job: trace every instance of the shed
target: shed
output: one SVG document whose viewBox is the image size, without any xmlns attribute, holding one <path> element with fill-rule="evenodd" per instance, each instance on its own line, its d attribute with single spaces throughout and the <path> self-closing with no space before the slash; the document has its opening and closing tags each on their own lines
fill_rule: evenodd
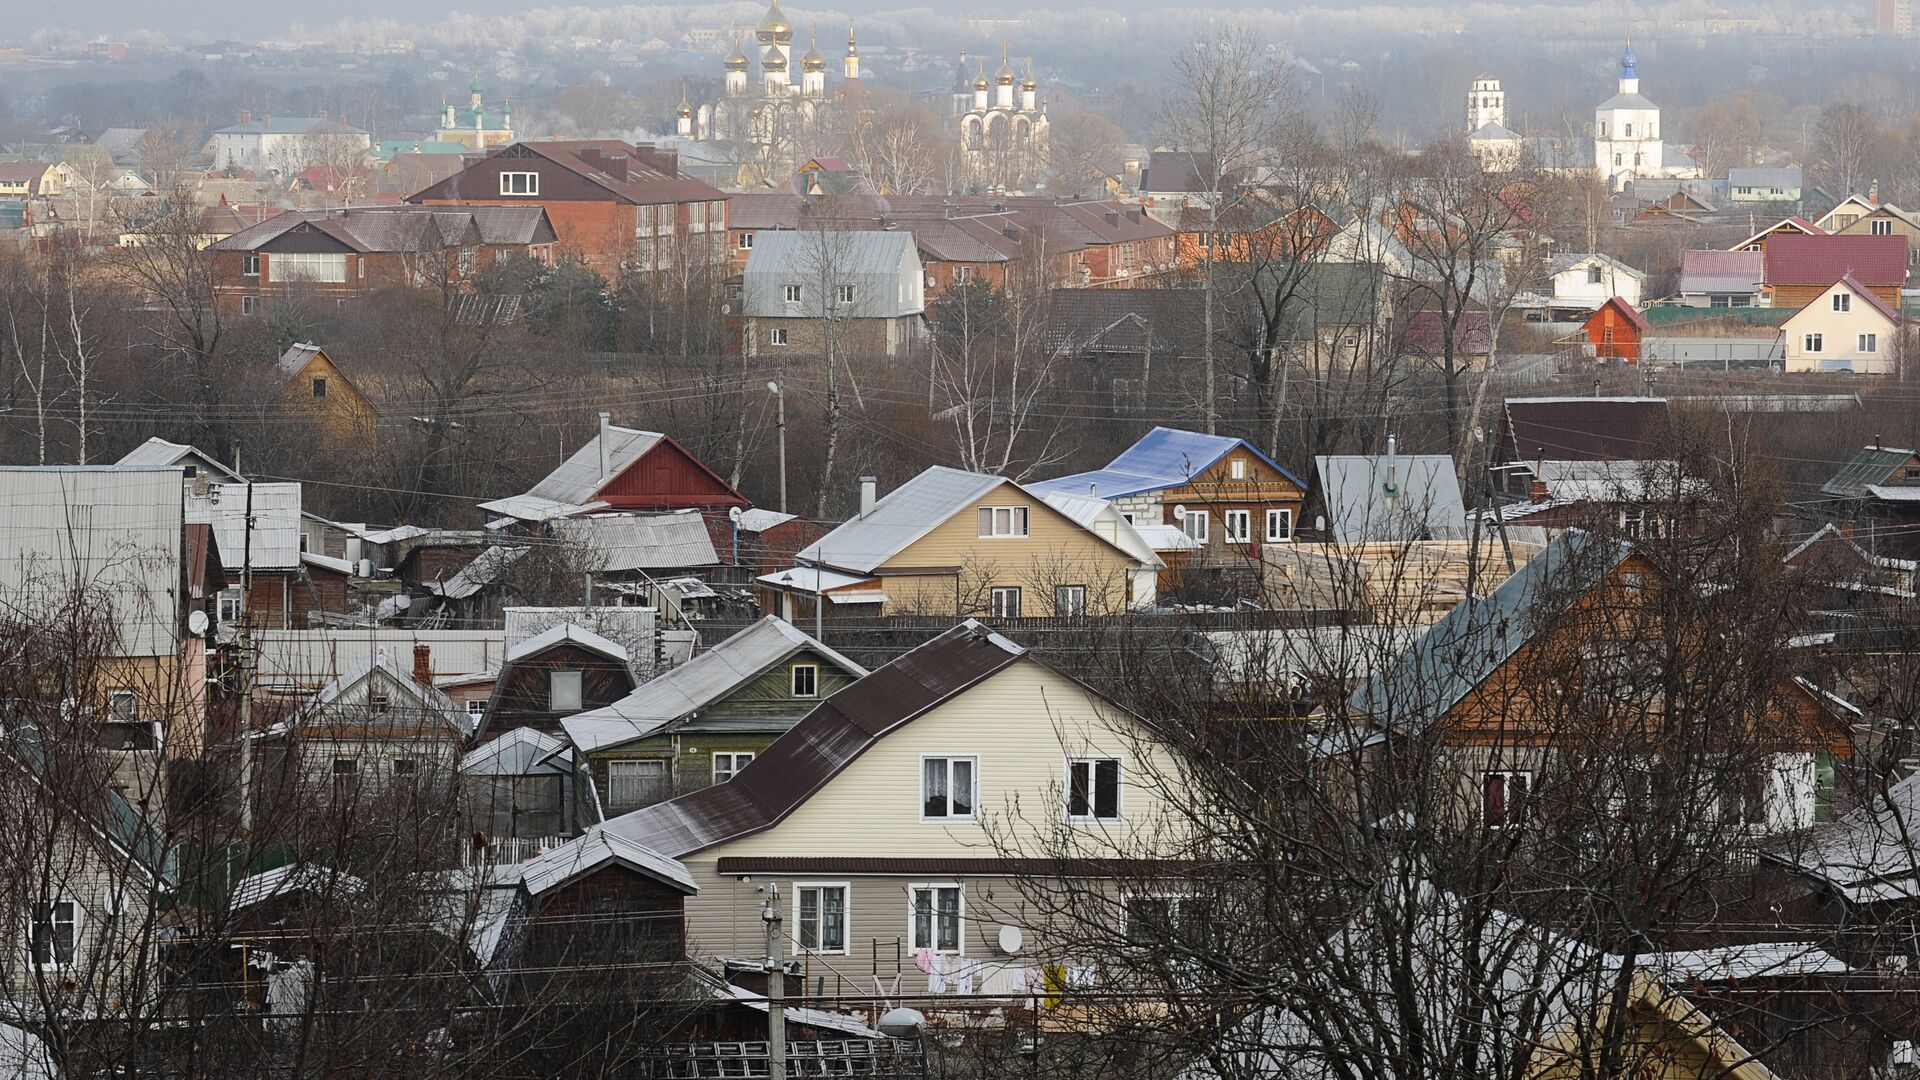
<svg viewBox="0 0 1920 1080">
<path fill-rule="evenodd" d="M 1583 323 L 1583 330 L 1593 348 L 1596 359 L 1624 361 L 1629 364 L 1636 364 L 1640 361 L 1642 339 L 1650 332 L 1651 326 L 1642 314 L 1618 296 L 1610 298 Z"/>
</svg>

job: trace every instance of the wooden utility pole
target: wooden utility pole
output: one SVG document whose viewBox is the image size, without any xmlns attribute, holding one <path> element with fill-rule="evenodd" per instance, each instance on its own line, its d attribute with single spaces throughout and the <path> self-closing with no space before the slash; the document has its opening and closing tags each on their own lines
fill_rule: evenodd
<svg viewBox="0 0 1920 1080">
<path fill-rule="evenodd" d="M 254 655 L 250 624 L 250 595 L 252 582 L 251 539 L 254 529 L 253 506 L 253 483 L 248 480 L 245 484 L 245 498 L 243 520 L 243 560 L 241 593 L 238 611 L 240 624 L 237 637 L 240 653 L 240 780 L 240 820 L 242 836 L 251 840 L 253 811 L 253 745 L 251 725 L 251 695 L 254 678 Z"/>
</svg>

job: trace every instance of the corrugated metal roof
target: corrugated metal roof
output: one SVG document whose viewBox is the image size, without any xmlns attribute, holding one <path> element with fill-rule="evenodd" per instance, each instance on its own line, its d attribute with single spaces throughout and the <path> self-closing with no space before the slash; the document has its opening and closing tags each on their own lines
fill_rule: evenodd
<svg viewBox="0 0 1920 1080">
<path fill-rule="evenodd" d="M 963 509 L 1010 481 L 999 477 L 935 465 L 877 500 L 869 514 L 848 521 L 797 554 L 800 560 L 832 568 L 868 573 Z"/>
<path fill-rule="evenodd" d="M 1451 455 L 1349 455 L 1316 457 L 1315 465 L 1333 539 L 1339 543 L 1412 540 L 1431 537 L 1435 529 L 1466 525 L 1466 513 Z"/>
<path fill-rule="evenodd" d="M 598 432 L 565 461 L 529 490 L 528 495 L 562 504 L 583 505 L 591 501 L 603 485 L 657 445 L 663 437 L 660 433 L 636 430 L 618 426 L 609 426 L 609 472 L 603 477 L 600 471 L 600 436 Z"/>
<path fill-rule="evenodd" d="M 719 562 L 706 524 L 700 513 L 688 511 L 664 514 L 640 515 L 598 515 L 557 520 L 551 524 L 555 536 L 586 549 L 590 569 L 606 574 L 640 570 L 667 570 L 713 566 Z"/>
<path fill-rule="evenodd" d="M 400 691 L 413 697 L 412 706 L 424 715 L 435 715 L 464 739 L 472 734 L 473 718 L 442 691 L 422 684 L 412 677 L 411 654 L 405 657 L 404 666 L 383 650 L 376 650 L 372 656 L 349 669 L 320 689 L 295 717 L 294 724 L 324 719 L 329 709 L 347 693 L 378 672 L 384 672 Z"/>
<path fill-rule="evenodd" d="M 1770 854 L 1771 858 L 1826 882 L 1850 898 L 1871 900 L 1920 896 L 1920 790 L 1920 773 L 1914 773 L 1869 796 L 1867 803 L 1834 822 L 1816 827 L 1811 834 Z"/>
<path fill-rule="evenodd" d="M 1506 403 L 1509 461 L 1530 463 L 1542 456 L 1550 460 L 1643 459 L 1654 449 L 1656 436 L 1669 415 L 1669 402 L 1664 398 L 1633 397 L 1611 398 L 1558 397 L 1554 398 L 1509 398 Z"/>
<path fill-rule="evenodd" d="M 1748 168 L 1729 168 L 1727 178 L 1730 186 L 1736 189 L 1743 187 L 1781 188 L 1790 190 L 1801 188 L 1803 181 L 1803 171 L 1797 167 L 1752 167 Z"/>
<path fill-rule="evenodd" d="M 1566 530 L 1487 597 L 1464 599 L 1430 628 L 1404 654 L 1349 698 L 1349 712 L 1404 730 L 1420 730 L 1443 717 L 1545 627 L 1547 620 L 1619 564 L 1630 553 L 1626 544 L 1597 539 L 1582 530 Z"/>
<path fill-rule="evenodd" d="M 1157 426 L 1108 464 L 1105 468 L 1025 485 L 1029 491 L 1042 496 L 1053 492 L 1110 499 L 1185 485 L 1236 448 L 1244 448 L 1282 476 L 1304 489 L 1305 483 L 1252 444 L 1233 436 L 1213 435 Z"/>
<path fill-rule="evenodd" d="M 698 656 L 643 684 L 622 699 L 608 706 L 566 718 L 561 722 L 569 740 L 582 752 L 592 752 L 649 736 L 674 721 L 690 716 L 803 650 L 812 649 L 856 677 L 866 676 L 867 670 L 781 619 L 768 616 L 735 634 Z"/>
<path fill-rule="evenodd" d="M 1868 495 L 1870 486 L 1882 484 L 1892 476 L 1895 470 L 1915 455 L 1915 450 L 1869 446 L 1863 448 L 1829 480 L 1820 487 L 1822 494 L 1839 498 L 1860 498 Z"/>
<path fill-rule="evenodd" d="M 213 484 L 204 496 L 190 489 L 185 497 L 187 522 L 210 524 L 224 565 L 236 574 L 245 568 L 249 554 L 253 571 L 291 570 L 298 568 L 300 551 L 301 484 L 294 482 Z M 253 525 L 249 538 L 247 524 L 250 487 Z"/>
<path fill-rule="evenodd" d="M 1637 957 L 1637 963 L 1663 982 L 1675 983 L 1745 981 L 1758 978 L 1783 978 L 1845 974 L 1853 969 L 1843 960 L 1810 942 L 1770 942 L 1738 944 L 1702 949 L 1646 954 Z"/>
<path fill-rule="evenodd" d="M 364 667 L 379 651 L 406 662 L 410 671 L 414 646 L 425 645 L 429 648 L 429 667 L 436 678 L 494 670 L 503 662 L 506 645 L 503 630 L 450 630 L 392 627 L 346 629 L 261 630 L 254 634 L 259 647 L 259 674 L 263 683 L 277 690 L 312 691 L 321 688 L 344 672 Z"/>
<path fill-rule="evenodd" d="M 756 580 L 779 590 L 814 594 L 875 581 L 874 577 L 839 573 L 811 566 L 796 566 L 788 569 L 758 576 Z M 868 593 L 877 590 L 861 590 Z"/>
<path fill-rule="evenodd" d="M 770 827 L 782 820 L 882 737 L 934 707 L 1024 658 L 1027 650 L 970 619 L 887 664 L 823 702 L 730 781 L 611 819 L 605 828 L 676 859 Z"/>
<path fill-rule="evenodd" d="M 598 634 L 572 623 L 565 623 L 551 628 L 510 648 L 506 657 L 507 664 L 511 664 L 535 655 L 547 649 L 563 643 L 571 643 L 605 655 L 624 664 L 628 661 L 628 652 L 626 648 Z"/>
<path fill-rule="evenodd" d="M 1904 234 L 1811 236 L 1782 232 L 1770 238 L 1764 251 L 1766 284 L 1809 285 L 1828 286 L 1850 274 L 1869 287 L 1901 286 L 1907 281 L 1909 240 Z"/>
<path fill-rule="evenodd" d="M 797 515 L 789 514 L 761 508 L 750 508 L 742 511 L 738 524 L 740 531 L 754 533 L 763 532 L 796 519 Z"/>
<path fill-rule="evenodd" d="M 1758 292 L 1765 274 L 1765 255 L 1759 251 L 1732 251 L 1688 250 L 1684 253 L 1680 289 L 1683 294 L 1718 293 L 1735 293 L 1742 294 Z"/>
<path fill-rule="evenodd" d="M 1052 493 L 1042 496 L 1047 505 L 1094 534 L 1103 538 L 1147 566 L 1158 568 L 1164 566 L 1153 546 L 1123 514 L 1107 500 L 1063 493 Z"/>
<path fill-rule="evenodd" d="M 243 478 L 209 455 L 188 444 L 173 443 L 155 436 L 150 438 L 123 456 L 116 464 L 134 467 L 166 467 L 191 463 L 215 470 L 220 477 L 239 483 Z"/>
<path fill-rule="evenodd" d="M 699 888 L 684 864 L 596 825 L 579 837 L 521 864 L 521 881 L 530 896 L 538 897 L 609 865 L 620 864 L 671 886 L 688 895 L 698 894 Z"/>
<path fill-rule="evenodd" d="M 291 377 L 300 371 L 323 351 L 318 345 L 310 343 L 294 343 L 277 360 L 276 367 L 282 374 Z"/>
<path fill-rule="evenodd" d="M 427 583 L 428 590 L 447 599 L 460 600 L 473 596 L 492 583 L 509 567 L 529 551 L 527 547 L 502 545 L 485 548 L 451 577 L 443 582 Z"/>
<path fill-rule="evenodd" d="M 463 775 L 480 776 L 574 775 L 573 754 L 562 740 L 529 727 L 513 729 L 471 751 L 461 759 L 459 770 Z"/>
</svg>

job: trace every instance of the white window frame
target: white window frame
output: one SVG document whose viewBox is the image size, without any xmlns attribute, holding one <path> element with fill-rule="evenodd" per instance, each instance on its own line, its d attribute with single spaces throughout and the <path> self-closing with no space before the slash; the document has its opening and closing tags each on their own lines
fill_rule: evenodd
<svg viewBox="0 0 1920 1080">
<path fill-rule="evenodd" d="M 1852 295 L 1846 292 L 1838 292 L 1831 295 L 1832 311 L 1836 313 L 1845 313 L 1850 312 Z"/>
<path fill-rule="evenodd" d="M 268 279 L 277 282 L 293 282 L 323 284 L 346 284 L 349 280 L 348 254 L 339 252 L 315 252 L 311 253 L 282 253 L 274 255 L 268 267 Z"/>
<path fill-rule="evenodd" d="M 370 716 L 383 716 L 391 714 L 393 705 L 391 693 L 384 688 L 374 687 L 368 689 L 367 700 L 367 709 Z"/>
<path fill-rule="evenodd" d="M 1085 824 L 1101 824 L 1122 821 L 1125 814 L 1124 800 L 1125 768 L 1123 759 L 1117 755 L 1080 755 L 1066 757 L 1064 764 L 1064 782 L 1062 806 L 1063 817 L 1068 823 Z M 1106 816 L 1098 814 L 1097 767 L 1102 762 L 1112 762 L 1115 769 L 1114 814 Z M 1074 773 L 1076 766 L 1084 766 L 1087 771 L 1087 791 L 1086 812 L 1078 815 L 1072 811 L 1075 788 Z"/>
<path fill-rule="evenodd" d="M 1244 459 L 1238 458 L 1233 458 L 1229 464 L 1229 470 L 1230 478 L 1234 480 L 1242 480 L 1246 479 L 1246 463 Z"/>
<path fill-rule="evenodd" d="M 243 276 L 258 278 L 261 274 L 261 255 L 256 252 L 248 252 L 243 255 Z"/>
<path fill-rule="evenodd" d="M 1294 511 L 1290 508 L 1271 508 L 1265 511 L 1265 542 L 1270 543 L 1292 542 L 1294 538 Z M 1277 523 L 1284 522 L 1284 528 L 1276 528 Z"/>
<path fill-rule="evenodd" d="M 1223 540 L 1228 543 L 1247 543 L 1251 541 L 1251 510 L 1228 510 L 1223 513 Z"/>
<path fill-rule="evenodd" d="M 750 232 L 743 232 L 738 235 L 736 243 L 739 250 L 751 250 L 754 245 L 754 238 L 755 234 Z"/>
<path fill-rule="evenodd" d="M 1861 353 L 1877 353 L 1877 333 L 1860 333 L 1857 339 L 1857 351 Z"/>
<path fill-rule="evenodd" d="M 1481 772 L 1479 793 L 1481 822 L 1486 828 L 1501 829 L 1515 827 L 1524 824 L 1530 812 L 1526 806 L 1535 796 L 1534 774 L 1531 770 L 1517 769 L 1486 769 Z M 1502 797 L 1501 818 L 1498 822 L 1491 820 L 1490 809 L 1486 800 L 1487 782 L 1496 776 L 1502 778 Z M 1513 808 L 1513 782 L 1515 778 L 1520 778 L 1524 786 L 1517 817 Z"/>
<path fill-rule="evenodd" d="M 1164 941 L 1136 940 L 1132 902 L 1136 900 L 1161 900 L 1169 902 L 1170 920 L 1178 921 L 1183 918 L 1182 909 L 1187 901 L 1193 900 L 1193 894 L 1174 892 L 1127 892 L 1120 895 L 1123 920 L 1123 938 L 1128 946 L 1143 948 L 1159 947 Z"/>
<path fill-rule="evenodd" d="M 1078 584 L 1055 585 L 1054 592 L 1054 616 L 1064 618 L 1078 618 L 1087 616 L 1087 586 Z M 1069 601 L 1063 604 L 1063 600 Z"/>
<path fill-rule="evenodd" d="M 854 304 L 857 294 L 856 286 L 852 284 L 842 284 L 835 287 L 835 295 L 836 303 L 843 305 Z"/>
<path fill-rule="evenodd" d="M 108 719 L 114 722 L 130 723 L 139 721 L 138 697 L 134 690 L 126 688 L 117 688 L 109 691 L 107 695 L 107 711 Z"/>
<path fill-rule="evenodd" d="M 943 824 L 979 822 L 980 818 L 979 798 L 981 785 L 978 753 L 954 753 L 950 754 L 921 754 L 917 782 L 919 791 L 918 804 L 921 823 Z M 928 791 L 926 782 L 928 764 L 935 761 L 945 762 L 947 815 L 931 816 L 927 814 Z M 953 764 L 961 761 L 970 762 L 970 791 L 969 812 L 964 815 L 952 813 L 954 784 L 953 777 Z"/>
<path fill-rule="evenodd" d="M 1020 586 L 992 586 L 989 592 L 989 612 L 991 617 L 1001 619 L 1022 618 L 1021 611 L 1022 596 Z M 1011 598 L 1011 611 L 1004 602 L 1007 598 Z"/>
<path fill-rule="evenodd" d="M 537 197 L 539 193 L 539 172 L 504 171 L 499 174 L 499 194 L 505 196 L 530 196 Z"/>
<path fill-rule="evenodd" d="M 964 956 L 967 900 L 964 883 L 955 881 L 909 882 L 907 913 L 909 950 L 916 952 L 922 948 L 938 953 Z M 939 924 L 938 891 L 947 889 L 954 890 L 956 901 L 954 910 L 955 931 L 953 948 L 939 947 Z M 923 946 L 917 932 L 917 900 L 922 892 L 930 893 L 928 940 Z"/>
<path fill-rule="evenodd" d="M 1821 332 L 1809 332 L 1804 335 L 1803 345 L 1805 353 L 1816 354 L 1823 352 L 1824 339 Z"/>
<path fill-rule="evenodd" d="M 549 676 L 548 712 L 579 711 L 584 708 L 584 671 L 576 670 L 552 670 L 548 672 Z M 573 684 L 572 691 L 573 705 L 563 705 L 561 698 L 561 684 L 569 676 Z"/>
<path fill-rule="evenodd" d="M 811 699 L 819 697 L 819 683 L 820 665 L 811 663 L 796 663 L 789 669 L 789 681 L 790 697 L 797 698 Z M 801 687 L 801 671 L 808 672 L 808 686 L 804 692 Z"/>
<path fill-rule="evenodd" d="M 393 776 L 397 778 L 410 778 L 418 775 L 418 760 L 410 756 L 400 756 L 392 759 L 390 763 L 390 769 Z"/>
<path fill-rule="evenodd" d="M 729 781 L 756 758 L 755 752 L 745 751 L 715 751 L 710 756 L 710 775 L 712 782 L 716 784 Z M 721 760 L 726 759 L 727 765 L 723 771 Z"/>
<path fill-rule="evenodd" d="M 1025 539 L 1031 536 L 1031 517 L 1030 508 L 1025 506 L 999 506 L 985 505 L 977 508 L 976 517 L 980 526 L 979 539 Z"/>
<path fill-rule="evenodd" d="M 787 284 L 782 286 L 783 290 L 783 302 L 790 305 L 796 305 L 802 302 L 803 294 L 803 287 L 799 284 Z"/>
<path fill-rule="evenodd" d="M 1183 521 L 1179 522 L 1183 532 L 1190 538 L 1202 543 L 1210 543 L 1210 516 L 1206 510 L 1187 510 Z"/>
<path fill-rule="evenodd" d="M 1881 236 L 1894 235 L 1893 222 L 1888 219 L 1877 219 L 1870 222 L 1870 235 Z"/>
<path fill-rule="evenodd" d="M 848 881 L 797 881 L 792 882 L 792 943 L 796 954 L 825 955 L 849 955 L 851 940 L 851 887 Z M 802 942 L 803 924 L 801 914 L 802 891 L 817 890 L 840 889 L 840 947 L 806 946 Z M 816 927 L 816 941 L 824 940 L 825 918 L 824 895 L 818 905 L 819 921 Z"/>
<path fill-rule="evenodd" d="M 30 905 L 27 948 L 29 965 L 37 970 L 68 970 L 79 965 L 82 954 L 82 928 L 84 920 L 82 907 L 76 899 L 56 896 L 45 904 L 49 934 L 48 960 L 43 963 L 39 959 L 35 936 L 41 924 L 37 903 Z M 64 961 L 59 958 L 58 931 L 61 921 L 56 915 L 62 904 L 70 908 L 71 941 L 70 954 Z"/>
<path fill-rule="evenodd" d="M 466 702 L 465 710 L 469 718 L 476 720 L 484 717 L 489 699 L 476 697 Z"/>
<path fill-rule="evenodd" d="M 783 347 L 789 345 L 789 332 L 787 328 L 772 328 L 769 332 L 769 345 Z"/>
<path fill-rule="evenodd" d="M 243 295 L 241 298 L 241 313 L 244 315 L 253 315 L 257 313 L 259 308 L 259 297 L 252 295 Z"/>
</svg>

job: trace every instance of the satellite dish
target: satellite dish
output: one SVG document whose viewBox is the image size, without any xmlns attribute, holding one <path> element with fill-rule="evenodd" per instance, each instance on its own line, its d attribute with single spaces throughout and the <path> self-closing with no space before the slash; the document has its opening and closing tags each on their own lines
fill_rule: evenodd
<svg viewBox="0 0 1920 1080">
<path fill-rule="evenodd" d="M 1005 955 L 1014 956 L 1019 954 L 1023 946 L 1023 934 L 1021 928 L 1011 925 L 1003 925 L 999 928 L 996 943 L 998 951 Z"/>
<path fill-rule="evenodd" d="M 204 636 L 208 630 L 210 621 L 206 611 L 197 609 L 190 612 L 187 617 L 187 627 L 190 633 L 196 636 Z"/>
</svg>

